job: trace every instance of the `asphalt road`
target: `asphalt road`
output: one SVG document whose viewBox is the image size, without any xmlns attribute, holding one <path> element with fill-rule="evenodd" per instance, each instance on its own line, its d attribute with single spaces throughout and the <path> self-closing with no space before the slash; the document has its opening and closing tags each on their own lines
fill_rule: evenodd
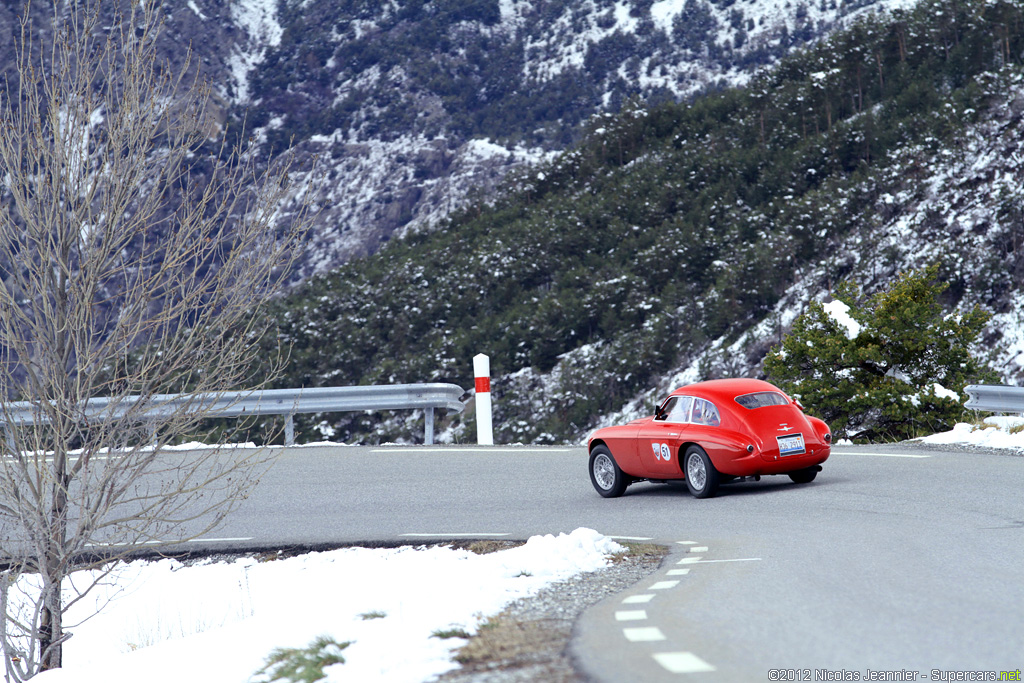
<svg viewBox="0 0 1024 683">
<path fill-rule="evenodd" d="M 205 545 L 225 548 L 370 542 L 411 543 L 457 537 L 523 539 L 536 534 L 567 532 L 584 525 L 614 537 L 649 539 L 672 546 L 673 554 L 657 574 L 628 592 L 590 608 L 578 625 L 571 651 L 579 665 L 596 681 L 738 681 L 869 680 L 870 672 L 881 672 L 887 680 L 985 680 L 949 677 L 948 672 L 973 671 L 1014 672 L 1024 666 L 1024 457 L 1004 454 L 948 452 L 901 447 L 837 447 L 814 483 L 796 486 L 783 476 L 724 486 L 717 498 L 697 500 L 677 485 L 635 484 L 620 499 L 601 499 L 590 486 L 584 448 L 480 447 L 309 447 L 288 449 L 246 502 Z"/>
</svg>

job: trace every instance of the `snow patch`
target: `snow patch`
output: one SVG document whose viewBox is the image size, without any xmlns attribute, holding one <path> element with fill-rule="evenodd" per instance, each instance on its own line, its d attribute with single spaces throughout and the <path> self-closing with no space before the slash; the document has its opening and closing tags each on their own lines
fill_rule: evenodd
<svg viewBox="0 0 1024 683">
<path fill-rule="evenodd" d="M 860 334 L 861 326 L 849 313 L 850 309 L 848 305 L 837 299 L 823 305 L 825 312 L 842 327 L 846 330 L 847 337 L 852 340 Z"/>
<path fill-rule="evenodd" d="M 983 419 L 984 426 L 962 423 L 958 423 L 952 430 L 914 440 L 924 443 L 946 445 L 959 445 L 1014 450 L 1024 452 L 1024 422 L 1024 417 L 1016 416 L 993 416 Z"/>
<path fill-rule="evenodd" d="M 433 637 L 437 631 L 458 630 L 475 633 L 482 620 L 519 598 L 530 596 L 552 583 L 608 566 L 610 556 L 624 548 L 593 530 L 580 528 L 569 534 L 534 536 L 520 547 L 483 556 L 446 547 L 380 549 L 350 548 L 264 562 L 253 558 L 188 565 L 172 560 L 129 562 L 68 613 L 65 624 L 77 624 L 101 607 L 103 611 L 72 630 L 76 634 L 65 645 L 64 668 L 38 675 L 38 683 L 173 683 L 199 679 L 227 683 L 249 683 L 274 648 L 304 648 L 322 634 L 352 644 L 341 652 L 346 662 L 325 668 L 324 683 L 347 681 L 409 682 L 427 680 L 459 666 L 450 657 L 465 639 Z"/>
<path fill-rule="evenodd" d="M 238 42 L 228 60 L 228 64 L 234 84 L 234 101 L 239 103 L 249 101 L 248 75 L 263 59 L 266 48 L 280 46 L 283 30 L 277 19 L 275 0 L 234 0 L 230 4 L 229 9 L 233 22 L 247 34 L 248 40 Z M 202 16 L 197 10 L 197 15 Z"/>
</svg>

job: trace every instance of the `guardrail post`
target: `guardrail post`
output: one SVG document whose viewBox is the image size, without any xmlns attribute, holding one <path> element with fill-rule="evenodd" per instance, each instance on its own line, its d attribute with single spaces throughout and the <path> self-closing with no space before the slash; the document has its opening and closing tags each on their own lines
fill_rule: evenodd
<svg viewBox="0 0 1024 683">
<path fill-rule="evenodd" d="M 424 445 L 433 445 L 434 441 L 434 411 L 433 407 L 427 407 L 425 410 L 425 438 Z"/>
<path fill-rule="evenodd" d="M 474 367 L 478 439 L 478 444 L 485 445 L 493 445 L 492 412 L 489 372 L 489 357 L 484 354 L 479 354 L 473 358 Z"/>
<path fill-rule="evenodd" d="M 290 446 L 294 445 L 294 425 L 293 414 L 289 413 L 286 417 L 285 422 L 285 445 Z"/>
</svg>

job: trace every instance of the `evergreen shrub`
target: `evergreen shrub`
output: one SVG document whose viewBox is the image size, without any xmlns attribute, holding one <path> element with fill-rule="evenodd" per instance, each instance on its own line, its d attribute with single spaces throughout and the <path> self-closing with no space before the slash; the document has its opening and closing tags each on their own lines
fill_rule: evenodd
<svg viewBox="0 0 1024 683">
<path fill-rule="evenodd" d="M 948 286 L 938 278 L 938 265 L 901 275 L 888 289 L 866 298 L 852 282 L 839 286 L 834 302 L 823 304 L 813 301 L 795 322 L 790 333 L 766 357 L 763 368 L 770 380 L 799 400 L 810 412 L 829 423 L 836 437 L 866 441 L 907 439 L 950 429 L 963 414 L 962 391 L 966 384 L 988 380 L 993 374 L 970 350 L 991 315 L 976 306 L 968 312 L 945 313 L 939 299 Z"/>
</svg>

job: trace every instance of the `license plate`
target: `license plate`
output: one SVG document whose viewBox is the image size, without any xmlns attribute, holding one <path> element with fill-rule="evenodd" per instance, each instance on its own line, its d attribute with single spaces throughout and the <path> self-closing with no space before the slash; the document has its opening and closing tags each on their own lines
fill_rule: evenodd
<svg viewBox="0 0 1024 683">
<path fill-rule="evenodd" d="M 805 453 L 805 444 L 802 434 L 794 434 L 790 435 L 777 437 L 780 452 L 780 456 L 786 456 Z"/>
</svg>

